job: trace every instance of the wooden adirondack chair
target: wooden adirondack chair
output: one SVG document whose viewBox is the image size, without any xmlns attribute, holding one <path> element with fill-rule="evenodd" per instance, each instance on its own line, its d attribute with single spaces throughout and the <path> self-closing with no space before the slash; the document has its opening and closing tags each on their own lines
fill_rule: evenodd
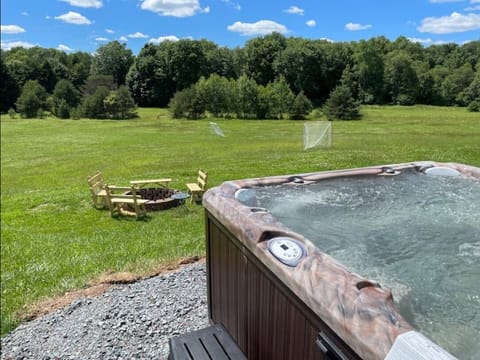
<svg viewBox="0 0 480 360">
<path fill-rule="evenodd" d="M 147 215 L 145 204 L 149 201 L 146 199 L 142 199 L 140 195 L 138 195 L 134 186 L 126 187 L 121 187 L 109 185 L 105 185 L 107 203 L 112 217 L 115 217 L 121 215 L 134 216 L 138 219 L 143 218 Z"/>
<path fill-rule="evenodd" d="M 103 175 L 99 170 L 93 176 L 87 177 L 88 186 L 91 193 L 94 208 L 98 208 L 100 206 L 103 208 L 107 206 L 106 199 L 106 191 L 104 187 Z"/>
<path fill-rule="evenodd" d="M 202 169 L 201 168 L 198 172 L 197 182 L 195 183 L 188 183 L 186 184 L 188 191 L 191 195 L 190 199 L 190 203 L 193 203 L 193 201 L 201 201 L 202 196 L 206 189 L 207 181 L 208 177 L 207 172 Z"/>
</svg>

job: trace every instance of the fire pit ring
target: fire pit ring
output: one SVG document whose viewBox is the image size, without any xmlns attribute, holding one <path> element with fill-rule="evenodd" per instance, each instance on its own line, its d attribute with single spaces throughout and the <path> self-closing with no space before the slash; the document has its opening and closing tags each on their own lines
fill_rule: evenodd
<svg viewBox="0 0 480 360">
<path fill-rule="evenodd" d="M 136 190 L 137 194 L 143 198 L 149 200 L 145 205 L 147 212 L 152 211 L 156 211 L 165 210 L 174 207 L 179 206 L 180 204 L 179 200 L 171 198 L 172 195 L 179 191 L 178 190 L 169 188 L 159 187 L 155 187 L 153 188 L 141 188 Z"/>
</svg>

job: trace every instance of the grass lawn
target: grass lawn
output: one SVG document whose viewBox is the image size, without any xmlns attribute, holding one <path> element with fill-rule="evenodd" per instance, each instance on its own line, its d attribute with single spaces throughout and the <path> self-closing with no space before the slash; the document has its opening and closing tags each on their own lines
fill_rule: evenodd
<svg viewBox="0 0 480 360">
<path fill-rule="evenodd" d="M 107 272 L 128 271 L 139 274 L 149 274 L 161 265 L 183 257 L 204 254 L 204 219 L 202 206 L 189 204 L 190 212 L 177 208 L 151 214 L 148 221 L 136 221 L 132 218 L 112 219 L 107 211 L 92 209 L 86 177 L 101 169 L 108 184 L 127 185 L 129 180 L 164 177 L 173 177 L 172 187 L 185 190 L 185 183 L 195 181 L 198 168 L 207 169 L 209 176 L 209 188 L 226 180 L 424 160 L 466 163 L 480 167 L 480 115 L 461 108 L 415 107 L 362 107 L 363 121 L 333 122 L 333 148 L 303 151 L 303 121 L 267 121 L 208 119 L 196 121 L 172 120 L 164 109 L 139 109 L 139 119 L 122 121 L 37 119 L 33 120 L 1 118 L 1 334 L 6 334 L 16 326 L 26 308 L 37 301 L 87 286 L 89 281 Z M 227 135 L 223 138 L 209 132 L 209 121 L 216 121 Z"/>
</svg>

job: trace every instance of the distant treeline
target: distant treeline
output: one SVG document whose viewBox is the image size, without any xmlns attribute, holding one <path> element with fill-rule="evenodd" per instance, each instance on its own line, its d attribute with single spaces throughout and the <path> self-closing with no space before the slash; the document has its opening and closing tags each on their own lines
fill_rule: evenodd
<svg viewBox="0 0 480 360">
<path fill-rule="evenodd" d="M 452 43 L 424 47 L 401 36 L 393 42 L 382 36 L 356 42 L 335 42 L 289 37 L 274 33 L 267 36 L 251 39 L 242 47 L 233 48 L 221 47 L 208 40 L 191 40 L 167 41 L 157 44 L 147 43 L 136 57 L 125 45 L 115 41 L 100 46 L 94 55 L 84 52 L 66 53 L 62 51 L 37 47 L 29 48 L 16 48 L 1 52 L 1 112 L 19 110 L 25 100 L 20 98 L 26 86 L 32 94 L 40 88 L 42 109 L 58 115 L 73 113 L 85 116 L 85 102 L 102 104 L 109 97 L 111 111 L 120 97 L 130 105 L 125 111 L 129 116 L 132 103 L 145 107 L 166 107 L 177 92 L 191 88 L 202 78 L 208 79 L 213 75 L 236 81 L 245 77 L 263 87 L 284 80 L 294 95 L 303 94 L 316 106 L 323 105 L 340 85 L 360 104 L 398 104 L 402 105 L 425 104 L 445 106 L 470 106 L 474 111 L 480 105 L 480 41 L 473 41 L 460 45 Z M 125 114 L 110 114 L 108 107 L 99 110 L 99 117 L 121 117 Z M 99 87 L 103 93 L 93 98 Z M 88 116 L 97 117 L 94 110 Z M 125 92 L 127 88 L 132 100 Z"/>
</svg>

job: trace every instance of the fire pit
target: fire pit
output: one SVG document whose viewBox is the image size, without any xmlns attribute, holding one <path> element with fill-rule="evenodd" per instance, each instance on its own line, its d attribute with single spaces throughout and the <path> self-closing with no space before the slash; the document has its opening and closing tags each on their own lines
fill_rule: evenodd
<svg viewBox="0 0 480 360">
<path fill-rule="evenodd" d="M 155 188 L 142 188 L 136 190 L 137 194 L 143 198 L 149 200 L 145 205 L 147 211 L 158 211 L 167 209 L 181 205 L 179 201 L 170 197 L 177 192 L 177 190 L 168 188 L 160 187 Z"/>
</svg>

